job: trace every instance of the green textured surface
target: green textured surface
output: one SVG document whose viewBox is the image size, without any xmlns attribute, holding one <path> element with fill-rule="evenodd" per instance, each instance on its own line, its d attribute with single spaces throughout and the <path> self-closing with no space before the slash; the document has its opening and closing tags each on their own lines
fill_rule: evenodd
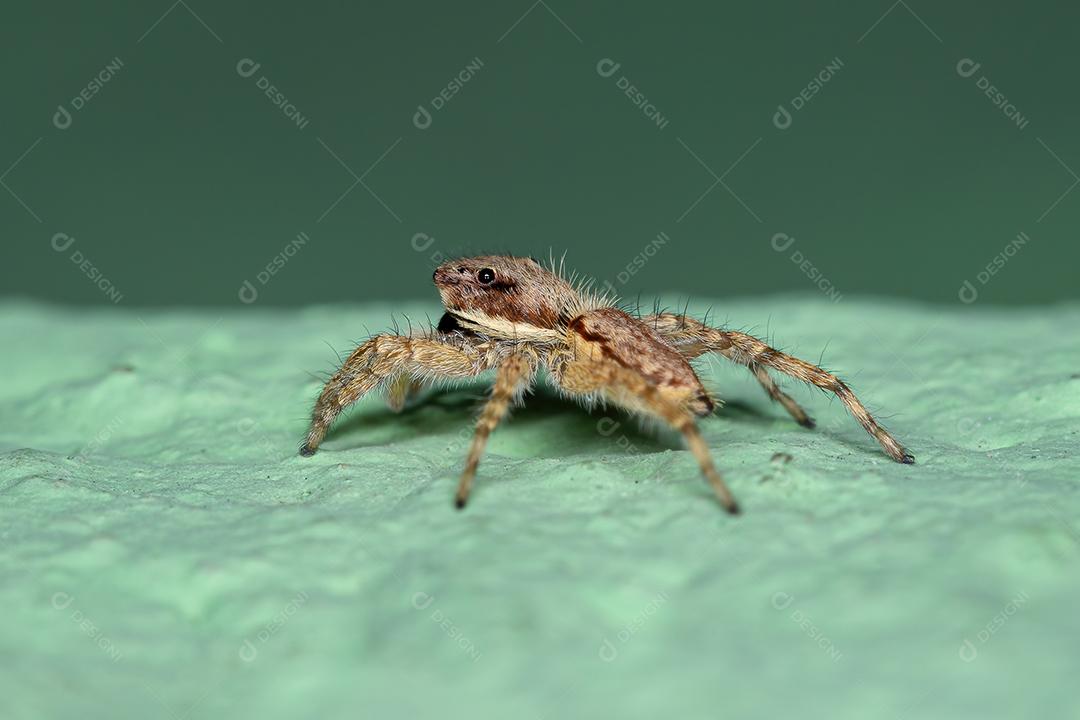
<svg viewBox="0 0 1080 720">
<path fill-rule="evenodd" d="M 295 455 L 318 382 L 306 373 L 328 370 L 335 361 L 324 341 L 340 349 L 389 320 L 388 306 L 209 312 L 72 311 L 14 302 L 0 304 L 0 489 L 0 603 L 2 607 L 0 718 L 521 717 L 1076 717 L 1080 468 L 1076 454 L 1080 407 L 1080 307 L 965 312 L 901 304 L 780 298 L 723 303 L 718 314 L 814 361 L 822 353 L 917 456 L 914 467 L 890 463 L 838 405 L 809 390 L 792 390 L 820 421 L 816 432 L 798 428 L 740 369 L 714 362 L 703 373 L 730 403 L 702 429 L 746 513 L 735 520 L 718 510 L 688 454 L 668 435 L 650 436 L 620 416 L 618 430 L 543 390 L 494 435 L 469 510 L 457 513 L 450 502 L 480 384 L 437 394 L 398 417 L 367 400 L 335 428 L 318 456 Z M 421 318 L 433 305 L 393 308 Z"/>
</svg>

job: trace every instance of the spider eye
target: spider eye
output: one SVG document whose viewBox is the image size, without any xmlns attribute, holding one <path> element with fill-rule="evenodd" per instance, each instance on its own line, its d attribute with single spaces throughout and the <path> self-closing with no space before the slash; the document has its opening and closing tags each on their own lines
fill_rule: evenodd
<svg viewBox="0 0 1080 720">
<path fill-rule="evenodd" d="M 480 283 L 487 285 L 495 281 L 495 272 L 489 268 L 483 268 L 477 273 L 477 278 Z"/>
</svg>

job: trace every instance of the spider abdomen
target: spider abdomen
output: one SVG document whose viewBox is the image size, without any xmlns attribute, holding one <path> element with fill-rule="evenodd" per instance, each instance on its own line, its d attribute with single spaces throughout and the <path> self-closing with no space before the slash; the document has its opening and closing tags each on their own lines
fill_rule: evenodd
<svg viewBox="0 0 1080 720">
<path fill-rule="evenodd" d="M 585 312 L 572 319 L 567 326 L 568 342 L 575 357 L 580 360 L 612 361 L 643 376 L 658 388 L 660 392 L 700 416 L 711 414 L 714 403 L 689 363 L 678 351 L 665 342 L 646 324 L 617 308 L 605 307 Z"/>
</svg>

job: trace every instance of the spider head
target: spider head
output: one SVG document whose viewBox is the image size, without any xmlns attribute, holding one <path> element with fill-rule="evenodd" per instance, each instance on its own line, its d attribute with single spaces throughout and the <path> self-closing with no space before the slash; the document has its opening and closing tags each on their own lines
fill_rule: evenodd
<svg viewBox="0 0 1080 720">
<path fill-rule="evenodd" d="M 545 269 L 534 259 L 508 256 L 480 256 L 452 260 L 442 264 L 435 270 L 433 278 L 445 307 L 450 313 L 473 329 L 493 335 L 526 335 L 530 328 L 548 330 L 555 328 L 568 297 L 573 298 L 573 291 L 562 279 Z"/>
</svg>

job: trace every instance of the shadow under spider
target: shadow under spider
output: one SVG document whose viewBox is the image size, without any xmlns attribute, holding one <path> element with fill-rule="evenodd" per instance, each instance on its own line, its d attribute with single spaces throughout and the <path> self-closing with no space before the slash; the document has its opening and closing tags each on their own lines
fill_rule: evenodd
<svg viewBox="0 0 1080 720">
<path fill-rule="evenodd" d="M 538 384 L 525 400 L 491 437 L 490 446 L 497 453 L 513 457 L 563 457 L 577 455 L 602 455 L 632 452 L 649 454 L 684 448 L 680 438 L 673 432 L 653 432 L 642 427 L 638 419 L 615 407 L 597 407 L 591 412 L 558 394 L 544 384 Z M 357 409 L 344 418 L 328 436 L 333 449 L 342 450 L 389 444 L 431 436 L 450 436 L 455 452 L 464 453 L 472 437 L 475 417 L 487 395 L 487 386 L 481 382 L 452 388 L 428 388 L 399 413 L 392 412 L 384 406 L 375 404 Z M 740 422 L 771 425 L 777 419 L 744 402 L 736 400 L 726 402 L 713 414 Z"/>
</svg>

